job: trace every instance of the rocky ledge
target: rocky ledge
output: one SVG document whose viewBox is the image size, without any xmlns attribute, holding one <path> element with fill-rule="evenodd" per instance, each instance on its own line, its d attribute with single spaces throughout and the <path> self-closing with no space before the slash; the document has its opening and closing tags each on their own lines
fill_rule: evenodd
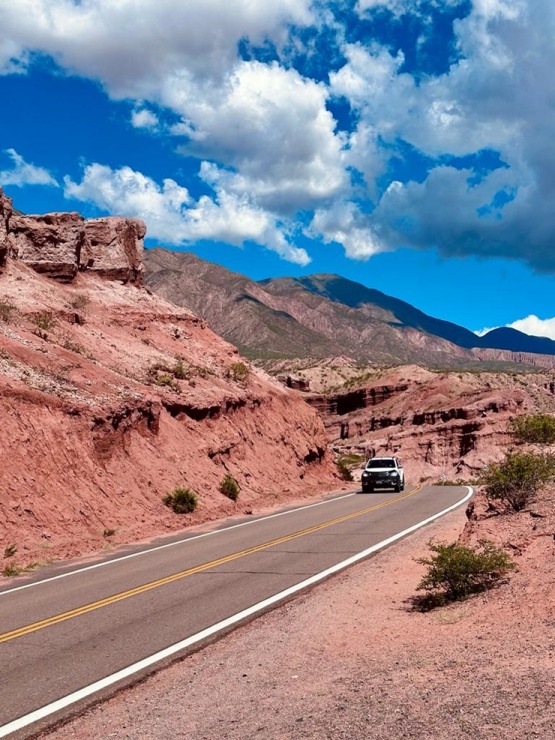
<svg viewBox="0 0 555 740">
<path fill-rule="evenodd" d="M 142 284 L 143 270 L 142 258 L 144 237 L 146 232 L 145 224 L 141 220 L 116 217 L 109 217 L 86 220 L 79 213 L 51 213 L 43 215 L 24 215 L 13 209 L 12 202 L 0 189 L 0 270 L 11 260 L 21 261 L 40 273 L 63 282 L 72 282 L 79 271 L 89 271 L 111 280 L 120 280 L 126 283 Z"/>
</svg>

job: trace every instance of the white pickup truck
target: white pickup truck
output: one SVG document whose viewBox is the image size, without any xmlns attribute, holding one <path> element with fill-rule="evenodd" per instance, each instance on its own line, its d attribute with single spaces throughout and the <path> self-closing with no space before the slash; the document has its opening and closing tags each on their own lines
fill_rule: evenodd
<svg viewBox="0 0 555 740">
<path fill-rule="evenodd" d="M 405 479 L 403 467 L 400 461 L 397 457 L 375 457 L 368 460 L 361 478 L 362 489 L 363 493 L 372 492 L 377 488 L 392 488 L 398 492 L 404 490 L 405 483 Z"/>
</svg>

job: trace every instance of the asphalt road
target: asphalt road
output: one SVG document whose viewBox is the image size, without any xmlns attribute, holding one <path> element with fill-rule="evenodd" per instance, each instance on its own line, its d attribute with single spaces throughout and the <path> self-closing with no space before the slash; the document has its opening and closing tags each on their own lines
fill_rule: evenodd
<svg viewBox="0 0 555 740">
<path fill-rule="evenodd" d="M 199 535 L 189 534 L 164 544 L 125 552 L 91 565 L 61 565 L 44 571 L 19 587 L 17 581 L 0 589 L 0 736 L 24 737 L 141 676 L 166 662 L 193 649 L 206 640 L 294 592 L 297 583 L 307 587 L 325 576 L 316 575 L 372 553 L 366 552 L 378 543 L 405 535 L 407 530 L 464 500 L 468 489 L 451 487 L 409 488 L 401 494 L 385 492 L 368 495 L 345 495 L 314 505 L 232 525 Z"/>
</svg>

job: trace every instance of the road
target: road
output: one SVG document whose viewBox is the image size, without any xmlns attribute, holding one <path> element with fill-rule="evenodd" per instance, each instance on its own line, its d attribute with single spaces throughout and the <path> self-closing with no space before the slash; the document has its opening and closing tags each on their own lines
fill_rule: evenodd
<svg viewBox="0 0 555 740">
<path fill-rule="evenodd" d="M 315 504 L 227 526 L 201 534 L 182 534 L 179 539 L 117 555 L 92 565 L 62 565 L 45 570 L 20 586 L 16 583 L 0 589 L 0 736 L 24 737 L 174 659 L 242 621 L 394 541 L 470 497 L 470 489 L 451 487 L 408 488 L 404 493 L 347 494 Z"/>
</svg>

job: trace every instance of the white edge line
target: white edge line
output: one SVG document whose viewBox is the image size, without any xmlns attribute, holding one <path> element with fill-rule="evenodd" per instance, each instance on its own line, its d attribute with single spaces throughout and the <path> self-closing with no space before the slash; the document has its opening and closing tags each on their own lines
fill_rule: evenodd
<svg viewBox="0 0 555 740">
<path fill-rule="evenodd" d="M 420 522 L 313 576 L 227 618 L 201 631 L 142 660 L 30 713 L 1 727 L 0 728 L 0 738 L 4 737 L 92 695 L 193 645 L 227 628 L 312 585 L 317 583 L 378 551 L 446 514 L 463 504 L 473 495 L 473 488 L 466 486 L 468 493 L 458 502 Z"/>
<path fill-rule="evenodd" d="M 203 538 L 223 533 L 233 529 L 255 524 L 263 521 L 298 512 L 310 508 L 334 502 L 357 494 L 357 492 L 352 492 L 344 495 L 336 496 L 332 498 L 269 515 L 236 524 L 178 540 L 167 544 L 157 546 L 117 558 L 100 562 L 38 581 L 0 591 L 0 598 L 4 595 L 13 593 L 17 591 L 39 586 L 47 583 L 95 569 L 120 563 L 127 560 Z M 212 523 L 219 521 L 215 519 Z"/>
</svg>

